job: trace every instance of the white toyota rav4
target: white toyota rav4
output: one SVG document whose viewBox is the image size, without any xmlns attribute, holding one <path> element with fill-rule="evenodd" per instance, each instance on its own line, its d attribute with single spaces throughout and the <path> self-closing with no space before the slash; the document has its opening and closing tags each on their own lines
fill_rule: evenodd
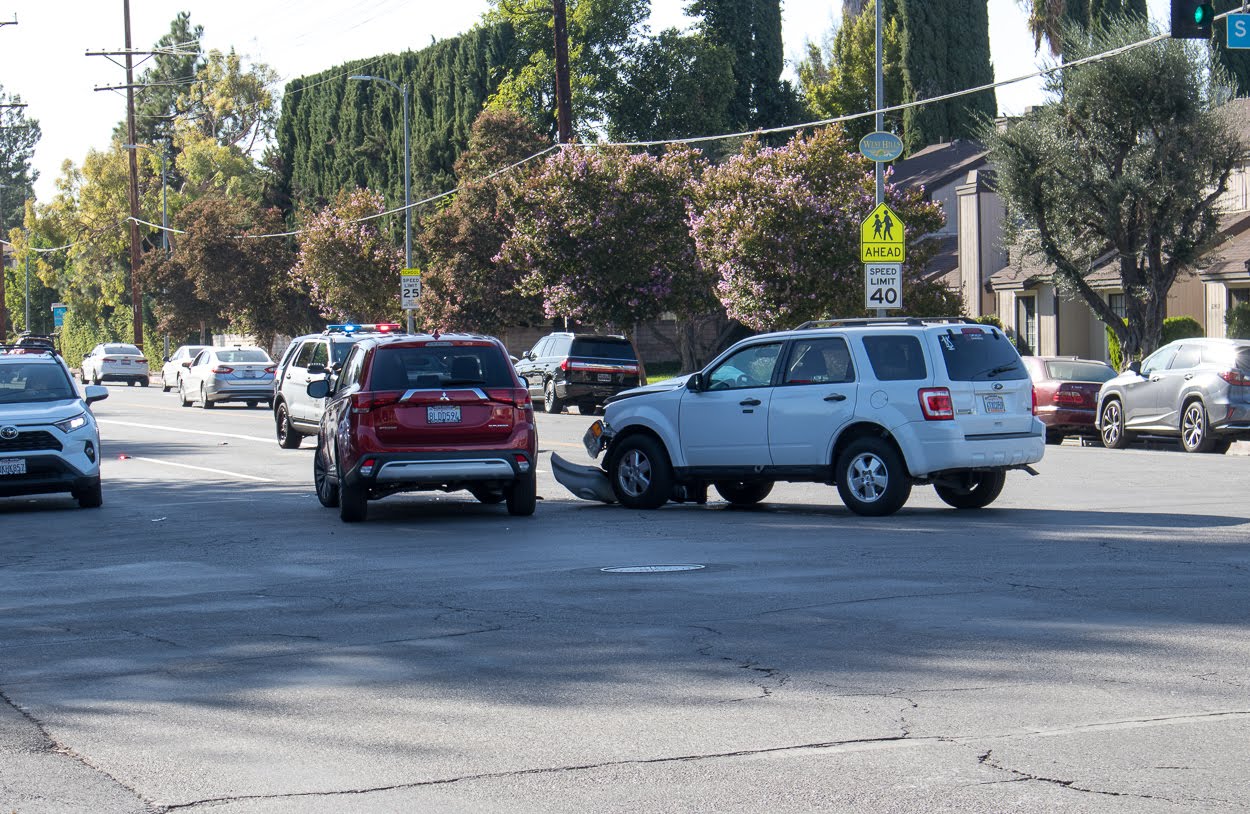
<svg viewBox="0 0 1250 814">
<path fill-rule="evenodd" d="M 1000 329 L 961 318 L 934 319 L 896 318 L 819 321 L 794 330 L 754 336 L 731 347 L 700 372 L 618 394 L 584 436 L 592 459 L 606 451 L 602 469 L 576 466 L 552 454 L 554 477 L 577 496 L 639 508 L 656 508 L 670 500 L 703 502 L 709 485 L 731 503 L 748 504 L 764 500 L 776 481 L 835 483 L 846 506 L 858 515 L 891 515 L 904 505 L 914 484 L 931 484 L 945 503 L 963 509 L 984 508 L 999 496 L 1009 469 L 1027 470 L 1044 456 L 1044 427 L 1034 413 L 1031 382 L 1015 348 Z"/>
</svg>

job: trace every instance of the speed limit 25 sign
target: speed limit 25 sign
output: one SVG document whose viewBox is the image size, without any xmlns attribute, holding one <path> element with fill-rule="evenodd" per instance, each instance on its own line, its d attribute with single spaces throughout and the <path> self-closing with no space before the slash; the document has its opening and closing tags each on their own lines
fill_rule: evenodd
<svg viewBox="0 0 1250 814">
<path fill-rule="evenodd" d="M 870 309 L 898 309 L 902 307 L 902 264 L 865 264 L 865 308 Z"/>
<path fill-rule="evenodd" d="M 419 305 L 419 301 L 422 291 L 421 271 L 417 269 L 407 269 L 401 277 L 401 308 L 406 309 L 416 309 Z"/>
</svg>

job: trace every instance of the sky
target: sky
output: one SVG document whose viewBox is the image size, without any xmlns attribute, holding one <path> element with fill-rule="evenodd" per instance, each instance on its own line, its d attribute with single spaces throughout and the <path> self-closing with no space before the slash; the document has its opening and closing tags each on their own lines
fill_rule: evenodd
<svg viewBox="0 0 1250 814">
<path fill-rule="evenodd" d="M 190 11 L 192 24 L 203 25 L 205 48 L 234 49 L 250 60 L 267 63 L 285 81 L 355 59 L 419 48 L 470 29 L 488 7 L 487 0 L 178 0 L 130 0 L 132 44 L 135 49 L 150 47 L 166 32 L 177 11 Z M 125 117 L 125 94 L 95 88 L 125 83 L 124 69 L 102 56 L 87 56 L 86 52 L 121 50 L 124 43 L 124 0 L 0 0 L 0 22 L 17 20 L 17 24 L 0 26 L 0 84 L 7 93 L 21 96 L 28 117 L 38 120 L 43 131 L 33 162 L 40 175 L 34 189 L 41 202 L 51 199 L 65 159 L 80 165 L 89 150 L 107 148 L 114 125 Z M 1041 67 L 1018 0 L 989 0 L 991 51 L 997 80 L 1029 74 Z M 840 16 L 841 0 L 782 0 L 784 41 L 789 72 L 803 56 L 805 41 L 826 38 Z M 1043 100 L 1042 81 L 1035 79 L 998 89 L 999 113 L 1011 115 Z M 687 0 L 652 0 L 652 30 L 685 25 Z M 1148 0 L 1153 18 L 1164 18 L 1168 0 Z"/>
</svg>

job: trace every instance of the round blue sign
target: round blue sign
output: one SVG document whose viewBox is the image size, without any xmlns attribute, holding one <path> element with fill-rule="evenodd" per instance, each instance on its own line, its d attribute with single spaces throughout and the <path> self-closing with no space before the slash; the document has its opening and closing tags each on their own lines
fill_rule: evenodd
<svg viewBox="0 0 1250 814">
<path fill-rule="evenodd" d="M 903 153 L 903 143 L 898 137 L 891 133 L 877 131 L 864 136 L 859 143 L 859 150 L 866 157 L 875 162 L 889 162 L 898 158 Z"/>
</svg>

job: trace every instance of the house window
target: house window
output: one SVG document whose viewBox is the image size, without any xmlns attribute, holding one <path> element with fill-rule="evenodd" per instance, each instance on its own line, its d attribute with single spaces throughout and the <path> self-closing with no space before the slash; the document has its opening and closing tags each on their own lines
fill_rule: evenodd
<svg viewBox="0 0 1250 814">
<path fill-rule="evenodd" d="M 1017 297 L 1017 315 L 1016 326 L 1018 351 L 1023 355 L 1035 355 L 1038 351 L 1038 347 L 1036 299 L 1034 295 Z"/>
<path fill-rule="evenodd" d="M 1245 303 L 1250 302 L 1250 288 L 1228 288 L 1228 308 L 1230 309 Z"/>
<path fill-rule="evenodd" d="M 1124 319 L 1127 317 L 1126 296 L 1122 293 L 1108 295 L 1108 304 L 1117 317 Z"/>
</svg>

